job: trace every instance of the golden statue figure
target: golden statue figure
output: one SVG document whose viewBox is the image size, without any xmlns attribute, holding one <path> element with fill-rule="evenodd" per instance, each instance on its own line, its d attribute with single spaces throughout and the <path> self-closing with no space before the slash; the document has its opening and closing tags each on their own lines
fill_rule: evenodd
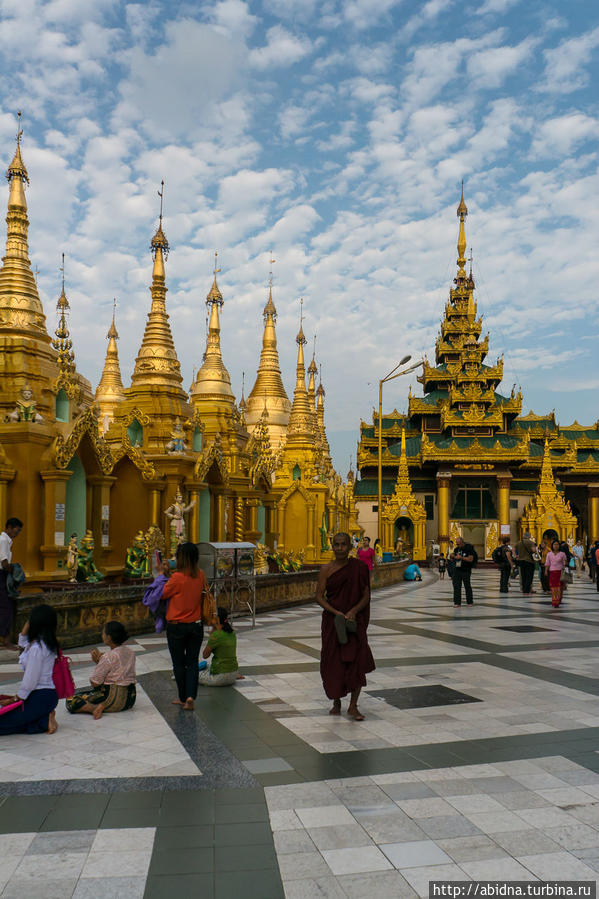
<svg viewBox="0 0 599 899">
<path fill-rule="evenodd" d="M 125 566 L 125 571 L 128 577 L 133 578 L 138 578 L 146 576 L 147 572 L 147 558 L 145 537 L 143 531 L 139 530 L 134 539 L 132 545 L 127 548 Z"/>
<path fill-rule="evenodd" d="M 98 570 L 93 559 L 95 544 L 92 532 L 89 528 L 81 539 L 78 550 L 77 561 L 77 580 L 90 583 L 94 583 L 104 579 L 104 575 Z"/>
<path fill-rule="evenodd" d="M 39 422 L 43 421 L 42 416 L 36 410 L 36 402 L 33 398 L 33 392 L 27 383 L 20 391 L 20 399 L 17 401 L 15 409 L 7 417 L 7 421 L 20 422 Z"/>
<path fill-rule="evenodd" d="M 146 575 L 151 575 L 156 577 L 159 572 L 160 567 L 159 562 L 156 558 L 156 552 L 160 552 L 160 561 L 165 558 L 166 550 L 166 543 L 163 533 L 158 526 L 154 523 L 150 527 L 144 536 L 146 555 Z"/>
<path fill-rule="evenodd" d="M 184 514 L 193 508 L 196 502 L 195 498 L 187 507 L 184 503 L 181 488 L 178 488 L 174 501 L 164 513 L 170 520 L 170 548 L 171 558 L 175 557 L 178 545 L 186 540 L 186 530 Z"/>
<path fill-rule="evenodd" d="M 78 556 L 77 537 L 76 533 L 72 533 L 67 547 L 66 564 L 67 571 L 70 576 L 69 579 L 71 583 L 75 583 L 77 580 Z"/>
</svg>

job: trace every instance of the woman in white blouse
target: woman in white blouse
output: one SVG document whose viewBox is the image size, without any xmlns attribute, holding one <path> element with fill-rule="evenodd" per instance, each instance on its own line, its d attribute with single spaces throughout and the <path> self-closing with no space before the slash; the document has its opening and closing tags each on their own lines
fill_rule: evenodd
<svg viewBox="0 0 599 899">
<path fill-rule="evenodd" d="M 4 696 L 0 701 L 2 707 L 21 700 L 23 704 L 16 708 L 0 715 L 0 735 L 16 733 L 55 733 L 57 729 L 55 710 L 59 701 L 53 680 L 53 670 L 58 651 L 58 643 L 56 635 L 57 619 L 55 610 L 50 605 L 40 604 L 31 610 L 30 616 L 19 637 L 18 644 L 23 650 L 18 660 L 25 674 L 15 696 Z"/>
</svg>

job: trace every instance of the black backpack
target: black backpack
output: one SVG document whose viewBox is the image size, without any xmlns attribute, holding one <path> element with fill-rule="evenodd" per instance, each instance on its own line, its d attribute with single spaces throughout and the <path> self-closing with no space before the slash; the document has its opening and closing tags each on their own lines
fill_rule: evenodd
<svg viewBox="0 0 599 899">
<path fill-rule="evenodd" d="M 501 565 L 503 560 L 503 550 L 502 546 L 497 546 L 494 550 L 492 554 L 492 560 L 496 565 Z"/>
<path fill-rule="evenodd" d="M 472 546 L 472 550 L 473 562 L 472 560 L 471 567 L 473 568 L 477 566 L 479 557 L 477 552 L 475 548 L 473 547 Z"/>
</svg>

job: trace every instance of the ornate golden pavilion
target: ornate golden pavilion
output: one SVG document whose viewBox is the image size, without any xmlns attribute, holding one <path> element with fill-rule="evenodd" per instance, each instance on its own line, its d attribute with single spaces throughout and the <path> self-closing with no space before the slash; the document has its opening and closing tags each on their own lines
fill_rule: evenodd
<svg viewBox="0 0 599 899">
<path fill-rule="evenodd" d="M 436 345 L 435 365 L 425 359 L 420 380 L 424 396 L 409 395 L 407 415 L 395 411 L 382 417 L 383 467 L 383 532 L 380 536 L 386 550 L 391 550 L 399 537 L 418 559 L 425 556 L 425 543 L 438 539 L 443 551 L 459 534 L 475 545 L 481 558 L 489 558 L 501 535 L 508 534 L 514 539 L 526 528 L 540 538 L 546 530 L 553 530 L 563 539 L 599 537 L 599 424 L 558 426 L 553 415 L 522 415 L 522 391 L 505 396 L 497 391 L 503 376 L 503 358 L 486 364 L 490 335 L 481 338 L 482 320 L 477 314 L 472 269 L 467 273 L 465 222 L 468 211 L 462 194 L 457 211 L 459 222 L 457 274 L 450 292 Z M 354 487 L 360 522 L 371 538 L 377 535 L 378 414 L 374 411 L 372 425 L 361 421 L 358 454 L 359 479 Z M 421 532 L 424 515 L 425 537 Z"/>
<path fill-rule="evenodd" d="M 79 373 L 68 324 L 69 305 L 64 286 L 57 303 L 58 325 L 51 339 L 28 254 L 28 224 L 25 186 L 30 183 L 22 156 L 19 131 L 16 152 L 7 172 L 9 187 L 6 251 L 0 273 L 0 526 L 8 516 L 19 516 L 25 523 L 17 554 L 32 582 L 65 578 L 66 547 L 73 532 L 81 537 L 89 527 L 95 537 L 97 566 L 106 573 L 122 572 L 126 548 L 136 533 L 155 524 L 166 534 L 169 525 L 165 514 L 180 487 L 188 510 L 187 532 L 191 540 L 251 540 L 304 556 L 306 562 L 319 563 L 332 558 L 328 543 L 331 530 L 358 529 L 353 494 L 353 472 L 345 483 L 333 470 L 324 423 L 324 388 L 314 389 L 315 360 L 306 386 L 302 328 L 299 332 L 296 388 L 291 406 L 282 382 L 276 340 L 276 316 L 271 283 L 264 312 L 263 344 L 256 382 L 250 396 L 237 404 L 220 348 L 220 311 L 224 301 L 217 282 L 217 266 L 207 299 L 209 326 L 204 356 L 188 396 L 185 389 L 167 312 L 166 262 L 169 250 L 161 215 L 152 241 L 151 307 L 129 387 L 125 387 L 121 376 L 114 313 L 110 327 L 104 369 L 94 397 L 89 382 Z"/>
</svg>

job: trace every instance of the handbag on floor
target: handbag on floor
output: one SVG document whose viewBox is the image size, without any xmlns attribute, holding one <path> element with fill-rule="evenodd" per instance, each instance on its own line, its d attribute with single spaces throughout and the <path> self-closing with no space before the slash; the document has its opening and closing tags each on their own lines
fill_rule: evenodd
<svg viewBox="0 0 599 899">
<path fill-rule="evenodd" d="M 54 664 L 52 677 L 59 699 L 71 698 L 75 692 L 75 686 L 70 667 L 71 659 L 63 655 L 62 651 L 59 647 L 56 660 Z"/>
<path fill-rule="evenodd" d="M 24 704 L 23 700 L 20 699 L 0 707 L 0 716 L 5 714 L 13 710 L 18 708 L 22 708 Z M 0 698 L 1 699 L 7 698 L 7 694 L 2 694 Z"/>
</svg>

